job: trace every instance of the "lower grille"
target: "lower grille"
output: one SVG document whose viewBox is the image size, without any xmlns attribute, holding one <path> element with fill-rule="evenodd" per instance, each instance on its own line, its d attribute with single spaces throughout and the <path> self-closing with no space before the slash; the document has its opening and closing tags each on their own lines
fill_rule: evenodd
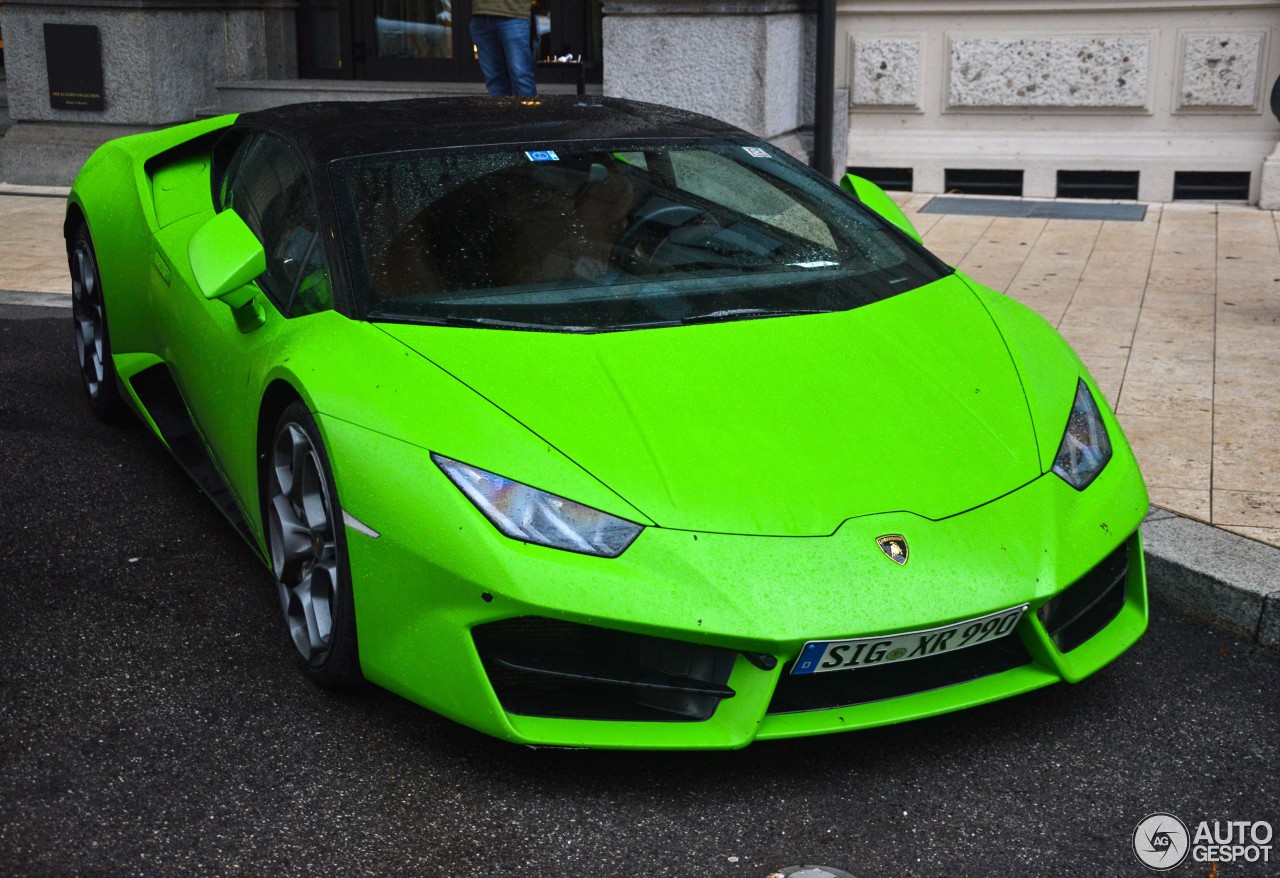
<svg viewBox="0 0 1280 878">
<path fill-rule="evenodd" d="M 712 717 L 720 701 L 735 694 L 726 684 L 737 654 L 730 650 L 538 617 L 523 617 L 486 624 L 473 629 L 473 637 L 491 684 L 505 711 L 529 716 L 628 721 L 702 721 Z"/>
<path fill-rule="evenodd" d="M 1129 538 L 1124 543 L 1082 577 L 1040 608 L 1036 613 L 1060 652 L 1066 653 L 1076 648 L 1099 632 L 1116 617 L 1124 603 L 1128 569 Z"/>
<path fill-rule="evenodd" d="M 768 709 L 769 714 L 791 713 L 849 706 L 908 695 L 954 685 L 1009 670 L 1030 663 L 1031 659 L 1017 633 L 999 639 L 945 654 L 848 670 L 802 675 L 783 673 Z"/>
</svg>

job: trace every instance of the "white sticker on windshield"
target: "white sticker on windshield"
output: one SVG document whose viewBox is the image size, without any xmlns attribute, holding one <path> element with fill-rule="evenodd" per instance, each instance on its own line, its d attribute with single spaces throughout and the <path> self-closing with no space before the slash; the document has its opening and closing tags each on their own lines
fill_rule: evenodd
<svg viewBox="0 0 1280 878">
<path fill-rule="evenodd" d="M 743 149 L 750 155 L 757 158 L 771 158 L 770 154 L 762 148 L 749 146 L 744 146 Z"/>
<path fill-rule="evenodd" d="M 547 150 L 545 151 L 526 151 L 526 155 L 529 160 L 534 162 L 553 161 L 559 161 L 558 156 L 555 151 Z"/>
</svg>

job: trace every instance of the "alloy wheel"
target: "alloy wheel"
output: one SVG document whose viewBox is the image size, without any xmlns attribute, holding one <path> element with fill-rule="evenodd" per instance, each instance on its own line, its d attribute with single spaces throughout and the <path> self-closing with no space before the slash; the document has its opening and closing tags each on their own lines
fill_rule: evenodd
<svg viewBox="0 0 1280 878">
<path fill-rule="evenodd" d="M 281 603 L 291 638 L 300 656 L 313 667 L 324 664 L 332 645 L 335 598 L 339 585 L 338 551 L 333 510 L 320 457 L 307 431 L 296 422 L 287 421 L 278 428 L 271 450 L 268 512 L 271 561 Z"/>
<path fill-rule="evenodd" d="M 71 266 L 76 352 L 86 390 L 91 400 L 98 400 L 102 392 L 105 375 L 105 314 L 95 258 L 87 241 L 81 238 L 74 247 Z"/>
</svg>

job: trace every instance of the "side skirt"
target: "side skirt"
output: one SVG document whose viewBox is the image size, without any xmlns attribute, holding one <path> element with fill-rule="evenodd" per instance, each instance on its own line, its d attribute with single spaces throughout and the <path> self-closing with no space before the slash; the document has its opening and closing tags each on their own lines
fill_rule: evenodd
<svg viewBox="0 0 1280 878">
<path fill-rule="evenodd" d="M 188 473 L 257 554 L 260 549 L 235 498 L 204 445 L 177 386 L 165 364 L 155 364 L 128 378 L 132 391 L 158 430 L 173 456 Z"/>
</svg>

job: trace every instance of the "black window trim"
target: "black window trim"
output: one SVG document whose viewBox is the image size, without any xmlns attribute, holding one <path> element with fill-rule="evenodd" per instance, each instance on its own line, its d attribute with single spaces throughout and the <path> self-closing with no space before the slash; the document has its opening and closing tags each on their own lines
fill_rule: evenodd
<svg viewBox="0 0 1280 878">
<path fill-rule="evenodd" d="M 330 283 L 334 285 L 334 266 L 329 251 L 319 239 L 325 224 L 320 211 L 320 203 L 311 164 L 301 149 L 287 138 L 273 131 L 262 128 L 232 126 L 224 136 L 231 136 L 232 131 L 242 132 L 245 142 L 236 152 L 225 173 L 226 188 L 233 186 L 236 178 L 248 157 L 268 138 L 284 146 L 294 157 L 302 169 L 316 215 L 316 228 L 300 262 L 300 267 L 308 264 L 318 243 L 321 249 L 321 255 L 330 278 Z M 292 311 L 303 276 L 300 270 L 284 302 L 278 301 L 271 291 L 260 283 L 261 275 L 253 280 L 264 296 L 285 319 L 294 319 Z M 265 249 L 266 243 L 257 218 L 248 217 L 236 210 Z M 216 213 L 228 209 L 214 191 Z M 329 310 L 337 310 L 337 288 Z"/>
</svg>

